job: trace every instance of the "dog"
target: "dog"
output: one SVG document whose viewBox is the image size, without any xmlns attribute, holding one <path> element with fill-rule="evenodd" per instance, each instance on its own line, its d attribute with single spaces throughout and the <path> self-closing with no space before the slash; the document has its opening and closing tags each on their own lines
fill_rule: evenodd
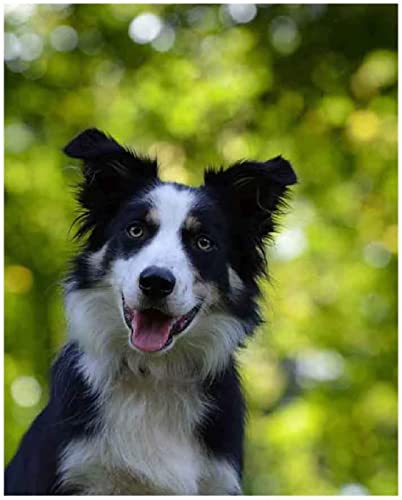
<svg viewBox="0 0 402 500">
<path fill-rule="evenodd" d="M 204 185 L 196 188 L 159 180 L 157 161 L 138 154 L 97 129 L 87 129 L 77 136 L 63 149 L 67 156 L 81 160 L 84 177 L 76 192 L 81 211 L 78 221 L 77 237 L 82 245 L 64 282 L 65 305 L 69 339 L 53 365 L 50 400 L 24 437 L 16 454 L 6 469 L 5 494 L 64 494 L 97 495 L 127 494 L 228 495 L 241 494 L 245 406 L 234 355 L 262 321 L 259 312 L 259 279 L 267 275 L 265 249 L 286 200 L 289 187 L 298 181 L 291 164 L 280 156 L 264 162 L 241 161 L 225 169 L 207 169 L 204 174 Z"/>
</svg>

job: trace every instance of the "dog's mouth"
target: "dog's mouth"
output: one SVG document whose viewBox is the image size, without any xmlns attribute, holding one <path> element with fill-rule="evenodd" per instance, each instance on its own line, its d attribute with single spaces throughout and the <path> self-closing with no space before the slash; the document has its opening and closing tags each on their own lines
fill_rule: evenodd
<svg viewBox="0 0 402 500">
<path fill-rule="evenodd" d="M 197 305 L 184 315 L 177 317 L 173 317 L 166 314 L 157 309 L 152 308 L 141 310 L 132 309 L 127 306 L 123 300 L 123 307 L 125 320 L 130 330 L 130 344 L 134 347 L 141 351 L 149 353 L 161 351 L 170 346 L 176 336 L 183 332 L 190 326 L 200 309 L 201 305 Z"/>
</svg>

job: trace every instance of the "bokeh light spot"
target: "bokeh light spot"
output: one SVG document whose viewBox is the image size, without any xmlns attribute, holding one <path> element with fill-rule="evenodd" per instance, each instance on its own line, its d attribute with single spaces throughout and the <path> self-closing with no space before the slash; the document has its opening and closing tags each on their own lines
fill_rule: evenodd
<svg viewBox="0 0 402 500">
<path fill-rule="evenodd" d="M 255 4 L 228 4 L 228 10 L 231 17 L 236 23 L 247 23 L 254 19 L 257 13 L 257 8 Z"/>
<path fill-rule="evenodd" d="M 166 52 L 170 50 L 174 44 L 175 40 L 175 31 L 172 27 L 165 25 L 159 34 L 156 38 L 152 43 L 152 47 L 159 52 Z"/>
<path fill-rule="evenodd" d="M 14 25 L 18 25 L 26 23 L 33 15 L 36 9 L 36 5 L 32 4 L 13 4 L 9 3 L 5 5 L 5 18 L 6 22 Z"/>
<path fill-rule="evenodd" d="M 21 44 L 19 39 L 14 33 L 10 33 L 6 32 L 4 36 L 4 60 L 9 61 L 17 59 L 20 55 L 21 51 Z"/>
<path fill-rule="evenodd" d="M 369 242 L 364 248 L 363 252 L 364 256 L 364 260 L 372 267 L 377 268 L 382 268 L 388 265 L 391 258 L 391 254 L 387 248 L 380 242 Z"/>
<path fill-rule="evenodd" d="M 30 127 L 22 123 L 13 123 L 5 127 L 5 147 L 6 151 L 14 153 L 19 153 L 23 151 L 29 147 L 32 143 L 34 139 L 34 135 Z"/>
<path fill-rule="evenodd" d="M 22 407 L 30 407 L 34 406 L 39 403 L 41 397 L 42 391 L 41 387 L 39 383 L 34 377 L 30 376 L 20 376 L 14 380 L 11 385 L 11 393 L 12 397 L 17 404 Z"/>
<path fill-rule="evenodd" d="M 348 120 L 347 127 L 347 132 L 350 138 L 355 141 L 362 142 L 368 142 L 373 140 L 377 135 L 379 131 L 380 127 L 379 121 L 377 115 L 373 112 L 369 110 L 360 110 L 352 113 Z"/>
<path fill-rule="evenodd" d="M 19 40 L 20 44 L 20 55 L 19 55 L 22 60 L 28 61 L 32 61 L 36 59 L 41 55 L 43 48 L 43 41 L 41 36 L 35 33 L 26 33 L 21 36 Z"/>
<path fill-rule="evenodd" d="M 50 39 L 52 47 L 57 51 L 66 52 L 74 50 L 78 44 L 79 38 L 77 33 L 75 29 L 70 26 L 66 25 L 61 25 L 54 29 L 50 35 Z"/>
<path fill-rule="evenodd" d="M 343 496 L 365 496 L 370 495 L 370 493 L 368 489 L 363 485 L 359 483 L 351 483 L 343 485 L 340 489 L 339 494 Z"/>
<path fill-rule="evenodd" d="M 348 117 L 353 110 L 353 102 L 348 97 L 344 96 L 327 96 L 322 99 L 321 106 L 322 115 L 323 119 L 329 123 L 334 126 L 342 126 L 345 122 Z"/>
<path fill-rule="evenodd" d="M 396 52 L 384 50 L 379 50 L 371 53 L 367 56 L 357 71 L 352 77 L 351 82 L 352 89 L 355 95 L 360 98 L 367 98 L 375 94 L 379 88 L 391 85 L 396 81 L 398 68 L 397 67 L 397 56 Z"/>
<path fill-rule="evenodd" d="M 299 353 L 296 358 L 296 371 L 298 376 L 304 378 L 322 382 L 327 381 L 335 380 L 342 375 L 344 368 L 344 362 L 342 356 L 337 352 L 329 350 L 309 350 L 304 352 Z"/>
<path fill-rule="evenodd" d="M 9 265 L 5 267 L 5 285 L 6 291 L 17 294 L 23 294 L 28 292 L 32 288 L 33 282 L 33 276 L 31 270 L 26 267 L 19 265 Z"/>
<path fill-rule="evenodd" d="M 280 16 L 273 19 L 269 29 L 270 39 L 273 46 L 278 53 L 285 55 L 293 54 L 299 46 L 301 41 L 301 39 L 298 28 L 295 22 L 292 18 L 285 16 Z"/>
<path fill-rule="evenodd" d="M 132 20 L 129 26 L 129 35 L 132 40 L 140 44 L 144 44 L 149 43 L 156 39 L 162 30 L 163 24 L 159 16 L 151 13 L 143 13 L 136 17 Z"/>
<path fill-rule="evenodd" d="M 293 259 L 297 257 L 303 253 L 307 247 L 307 240 L 304 232 L 302 228 L 293 228 L 282 231 L 276 238 L 273 255 L 279 260 L 287 261 Z"/>
</svg>

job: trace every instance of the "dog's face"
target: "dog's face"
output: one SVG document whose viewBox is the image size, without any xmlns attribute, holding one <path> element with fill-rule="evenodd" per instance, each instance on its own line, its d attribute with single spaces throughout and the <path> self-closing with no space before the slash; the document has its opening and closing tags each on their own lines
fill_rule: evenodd
<svg viewBox="0 0 402 500">
<path fill-rule="evenodd" d="M 99 131 L 90 129 L 77 136 L 65 149 L 67 155 L 84 160 L 84 180 L 77 196 L 84 210 L 78 236 L 89 235 L 83 252 L 75 259 L 67 288 L 67 298 L 78 294 L 86 309 L 80 312 L 77 300 L 67 309 L 76 319 L 73 328 L 81 330 L 76 322 L 84 323 L 86 329 L 95 328 L 100 336 L 117 337 L 134 351 L 144 356 L 161 356 L 180 347 L 210 344 L 217 349 L 219 343 L 232 350 L 259 321 L 255 300 L 258 294 L 257 278 L 264 272 L 264 240 L 273 230 L 273 217 L 284 197 L 287 186 L 296 182 L 296 177 L 289 163 L 279 157 L 264 163 L 241 162 L 224 171 L 206 171 L 204 185 L 197 188 L 159 181 L 156 161 L 139 157 Z M 227 335 L 224 325 L 236 322 L 236 336 L 230 341 L 221 337 Z"/>
<path fill-rule="evenodd" d="M 125 320 L 131 332 L 129 341 L 132 348 L 147 352 L 161 352 L 172 348 L 180 336 L 186 334 L 208 310 L 219 308 L 221 298 L 229 289 L 227 265 L 227 251 L 225 238 L 218 231 L 224 224 L 217 221 L 217 211 L 212 201 L 201 191 L 163 183 L 151 187 L 125 206 L 110 229 L 109 245 L 116 257 L 111 265 L 111 274 L 115 285 L 121 292 Z"/>
</svg>

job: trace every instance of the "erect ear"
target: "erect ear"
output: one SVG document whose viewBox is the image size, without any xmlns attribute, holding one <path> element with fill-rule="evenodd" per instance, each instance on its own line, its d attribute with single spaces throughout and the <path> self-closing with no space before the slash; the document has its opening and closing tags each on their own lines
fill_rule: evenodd
<svg viewBox="0 0 402 500">
<path fill-rule="evenodd" d="M 237 219 L 239 223 L 243 223 L 243 227 L 247 227 L 247 233 L 251 236 L 261 239 L 274 230 L 274 217 L 284 203 L 288 187 L 298 182 L 290 162 L 279 156 L 265 162 L 245 161 L 234 164 L 226 170 L 222 169 L 218 171 L 206 170 L 204 178 L 206 187 L 218 195 L 217 200 L 224 204 Z"/>
<path fill-rule="evenodd" d="M 80 219 L 81 225 L 77 234 L 81 236 L 97 224 L 102 224 L 115 215 L 120 206 L 138 190 L 157 179 L 157 162 L 148 158 L 138 156 L 135 152 L 121 145 L 113 138 L 96 129 L 92 128 L 85 130 L 75 137 L 63 148 L 63 152 L 71 157 L 83 160 L 83 169 L 84 179 L 78 188 L 77 199 L 85 211 Z"/>
</svg>

